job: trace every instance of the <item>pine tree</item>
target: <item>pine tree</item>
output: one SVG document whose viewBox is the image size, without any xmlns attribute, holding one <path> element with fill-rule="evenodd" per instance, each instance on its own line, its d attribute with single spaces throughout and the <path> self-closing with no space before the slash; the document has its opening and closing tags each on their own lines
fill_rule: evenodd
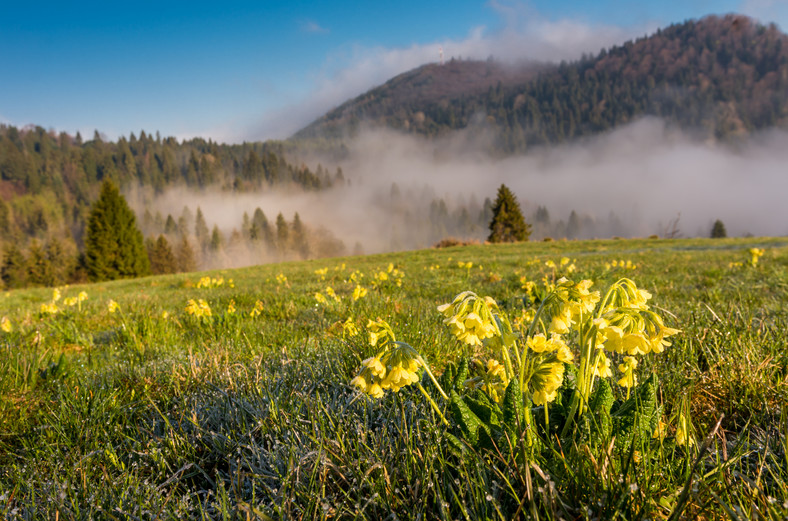
<svg viewBox="0 0 788 521">
<path fill-rule="evenodd" d="M 719 219 L 714 222 L 710 235 L 711 238 L 727 238 L 727 232 L 724 223 Z"/>
<path fill-rule="evenodd" d="M 48 260 L 45 252 L 37 240 L 34 240 L 28 249 L 27 263 L 28 275 L 28 282 L 34 285 L 49 286 L 54 285 L 54 276 L 52 272 L 52 265 Z"/>
<path fill-rule="evenodd" d="M 492 219 L 489 225 L 490 233 L 488 241 L 493 243 L 502 242 L 510 242 L 527 241 L 531 232 L 531 227 L 524 220 L 519 204 L 514 195 L 503 183 L 498 190 L 497 198 L 492 208 Z"/>
<path fill-rule="evenodd" d="M 24 255 L 14 242 L 10 242 L 6 247 L 3 258 L 2 268 L 0 266 L 0 275 L 6 288 L 19 288 L 24 287 L 27 283 L 28 270 L 27 269 L 27 261 Z"/>
<path fill-rule="evenodd" d="M 176 272 L 177 262 L 169 243 L 163 235 L 159 235 L 156 241 L 151 241 L 152 243 L 148 248 L 148 256 L 152 273 L 157 274 L 170 274 Z"/>
<path fill-rule="evenodd" d="M 103 183 L 99 198 L 92 207 L 88 220 L 85 241 L 85 259 L 89 278 L 93 281 L 110 280 L 121 278 L 141 276 L 149 273 L 150 269 L 142 234 L 137 227 L 134 214 L 117 188 L 110 180 Z"/>
<path fill-rule="evenodd" d="M 292 225 L 292 241 L 294 250 L 299 254 L 302 259 L 308 259 L 310 252 L 310 248 L 307 237 L 307 231 L 300 218 L 299 214 L 296 211 Z"/>
<path fill-rule="evenodd" d="M 284 217 L 281 212 L 277 216 L 276 222 L 277 236 L 277 246 L 280 253 L 284 253 L 288 249 L 289 245 L 289 232 L 288 225 Z"/>
<path fill-rule="evenodd" d="M 211 238 L 209 246 L 211 251 L 217 252 L 223 249 L 224 245 L 224 239 L 223 235 L 219 229 L 217 225 L 215 225 L 212 231 Z"/>
<path fill-rule="evenodd" d="M 205 250 L 208 244 L 209 238 L 209 230 L 201 209 L 198 205 L 195 221 L 195 236 L 198 244 L 203 251 Z"/>
<path fill-rule="evenodd" d="M 175 253 L 177 269 L 178 272 L 191 272 L 197 270 L 197 263 L 195 253 L 187 236 L 185 234 L 178 245 Z"/>
</svg>

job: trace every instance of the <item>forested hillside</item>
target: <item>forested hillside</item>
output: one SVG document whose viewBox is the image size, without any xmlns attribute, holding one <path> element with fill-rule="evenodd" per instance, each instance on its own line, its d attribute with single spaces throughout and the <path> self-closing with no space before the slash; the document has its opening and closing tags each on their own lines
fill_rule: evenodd
<svg viewBox="0 0 788 521">
<path fill-rule="evenodd" d="M 283 156 L 289 145 L 277 142 L 225 145 L 199 139 L 179 142 L 174 138 L 163 138 L 142 132 L 114 142 L 104 140 L 98 132 L 87 142 L 81 136 L 47 131 L 41 127 L 18 128 L 0 124 L 0 248 L 3 252 L 3 278 L 7 285 L 50 284 L 83 278 L 77 257 L 81 249 L 88 213 L 103 180 L 110 179 L 123 190 L 139 187 L 152 194 L 176 187 L 207 188 L 228 192 L 245 192 L 275 188 L 314 191 L 345 182 L 341 170 L 329 172 L 320 165 L 314 172 L 305 166 L 290 164 Z M 257 215 L 258 230 L 251 229 L 251 218 L 237 224 L 238 230 L 248 227 L 236 236 L 207 224 L 199 208 L 187 206 L 174 209 L 174 215 L 147 214 L 140 216 L 139 225 L 151 241 L 163 234 L 172 244 L 172 249 L 193 249 L 179 267 L 185 270 L 218 265 L 225 246 L 235 246 L 245 238 L 261 262 L 268 257 L 254 242 L 268 238 L 268 250 L 284 257 L 294 248 L 302 255 L 306 246 L 293 244 L 289 233 L 277 242 L 275 224 L 272 232 L 263 213 Z M 280 235 L 294 225 L 300 241 L 308 232 L 307 226 L 294 216 L 292 222 L 279 215 Z M 178 265 L 167 265 L 164 272 L 178 270 Z"/>
<path fill-rule="evenodd" d="M 475 125 L 488 125 L 497 130 L 496 152 L 509 153 L 523 151 L 534 145 L 562 142 L 606 130 L 644 115 L 655 115 L 707 137 L 728 138 L 759 129 L 788 124 L 788 37 L 773 25 L 763 26 L 744 16 L 728 15 L 673 25 L 654 34 L 569 63 L 549 66 L 521 65 L 507 69 L 494 62 L 465 62 L 453 60 L 444 65 L 430 64 L 404 74 L 330 112 L 295 135 L 296 139 L 337 138 L 355 133 L 362 121 L 432 137 Z M 420 96 L 409 96 L 407 92 L 419 92 Z"/>
</svg>

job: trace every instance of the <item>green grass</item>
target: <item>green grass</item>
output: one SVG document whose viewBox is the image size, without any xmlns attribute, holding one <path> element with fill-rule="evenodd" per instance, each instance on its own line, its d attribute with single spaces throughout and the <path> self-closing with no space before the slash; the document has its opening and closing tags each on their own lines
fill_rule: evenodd
<svg viewBox="0 0 788 521">
<path fill-rule="evenodd" d="M 788 238 L 580 241 L 465 247 L 272 265 L 203 274 L 187 274 L 60 288 L 64 298 L 87 291 L 81 310 L 63 307 L 57 315 L 41 315 L 38 307 L 52 298 L 52 289 L 17 290 L 0 295 L 0 315 L 10 318 L 14 331 L 0 334 L 0 516 L 11 519 L 269 519 L 509 519 L 520 517 L 579 519 L 785 519 L 788 507 Z M 437 415 L 418 391 L 409 386 L 376 401 L 359 394 L 348 384 L 372 350 L 363 329 L 368 319 L 381 317 L 391 324 L 398 337 L 417 348 L 439 374 L 447 363 L 472 354 L 452 337 L 435 308 L 465 289 L 492 296 L 513 317 L 522 306 L 521 276 L 535 281 L 548 271 L 543 262 L 570 256 L 578 268 L 572 279 L 591 278 L 600 289 L 625 275 L 653 294 L 652 302 L 670 325 L 683 330 L 663 355 L 650 355 L 637 370 L 656 374 L 669 437 L 640 454 L 580 444 L 568 447 L 547 439 L 544 454 L 527 463 L 500 453 L 453 447 Z M 404 272 L 403 281 L 353 302 L 350 275 L 357 270 L 365 287 L 391 263 Z M 700 450 L 677 446 L 672 440 L 681 401 L 686 399 Z M 214 316 L 202 320 L 185 312 L 188 299 L 206 299 Z M 353 316 L 361 334 L 346 338 L 330 332 L 332 325 Z M 767 250 L 757 267 L 730 267 L 730 262 L 746 262 L 751 246 Z M 313 294 L 331 285 L 342 301 L 318 306 Z M 225 278 L 225 285 L 208 289 L 195 287 L 202 275 Z M 636 270 L 605 269 L 612 259 L 632 260 Z M 264 306 L 259 317 L 248 316 L 258 299 Z M 108 300 L 118 301 L 121 312 L 108 313 Z M 458 268 L 457 261 L 474 262 L 472 269 Z M 314 271 L 328 267 L 324 282 Z M 288 277 L 286 285 L 275 281 L 279 273 Z M 236 314 L 225 312 L 233 300 Z"/>
</svg>

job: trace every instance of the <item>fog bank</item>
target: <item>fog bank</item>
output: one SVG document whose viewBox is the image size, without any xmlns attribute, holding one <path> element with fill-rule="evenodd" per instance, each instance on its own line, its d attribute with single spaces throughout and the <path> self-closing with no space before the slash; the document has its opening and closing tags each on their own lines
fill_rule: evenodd
<svg viewBox="0 0 788 521">
<path fill-rule="evenodd" d="M 366 253 L 429 247 L 446 236 L 482 240 L 486 237 L 489 211 L 485 215 L 484 199 L 494 200 L 498 187 L 504 182 L 517 196 L 527 222 L 534 224 L 534 238 L 644 237 L 654 234 L 664 236 L 671 231 L 681 237 L 708 236 L 714 220 L 723 220 L 729 235 L 788 235 L 788 206 L 783 202 L 788 189 L 788 134 L 781 131 L 764 132 L 734 146 L 697 141 L 676 130 L 670 130 L 660 119 L 646 118 L 606 134 L 564 145 L 534 149 L 523 155 L 493 160 L 484 151 L 485 137 L 463 131 L 436 142 L 383 130 L 366 130 L 348 144 L 349 156 L 341 165 L 348 184 L 317 192 L 270 191 L 242 194 L 223 192 L 171 190 L 153 200 L 149 209 L 178 217 L 183 207 L 201 208 L 210 229 L 215 223 L 228 237 L 233 229 L 240 230 L 244 211 L 251 217 L 258 206 L 272 225 L 280 211 L 289 222 L 296 212 L 311 231 L 322 227 L 343 241 L 349 253 L 358 246 Z M 548 210 L 550 220 L 537 223 L 534 215 L 539 206 Z M 230 259 L 232 265 L 258 263 L 261 257 Z M 574 223 L 569 222 L 573 210 L 577 216 Z M 322 162 L 331 169 L 337 165 Z"/>
</svg>

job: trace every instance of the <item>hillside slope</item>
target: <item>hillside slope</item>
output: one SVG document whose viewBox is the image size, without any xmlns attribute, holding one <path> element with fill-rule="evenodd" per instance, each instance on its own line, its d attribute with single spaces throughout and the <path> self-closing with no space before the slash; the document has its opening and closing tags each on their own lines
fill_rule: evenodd
<svg viewBox="0 0 788 521">
<path fill-rule="evenodd" d="M 683 128 L 701 132 L 706 137 L 726 138 L 773 126 L 785 126 L 788 121 L 788 37 L 773 25 L 763 26 L 744 16 L 729 15 L 722 17 L 712 16 L 667 27 L 650 36 L 602 51 L 596 56 L 558 65 L 531 65 L 508 68 L 492 62 L 451 62 L 441 66 L 433 63 L 405 73 L 333 110 L 297 133 L 294 138 L 340 137 L 354 134 L 361 121 L 432 137 L 481 123 L 499 130 L 496 150 L 503 152 L 522 151 L 533 145 L 560 142 L 603 131 L 645 115 L 659 116 Z"/>
</svg>

